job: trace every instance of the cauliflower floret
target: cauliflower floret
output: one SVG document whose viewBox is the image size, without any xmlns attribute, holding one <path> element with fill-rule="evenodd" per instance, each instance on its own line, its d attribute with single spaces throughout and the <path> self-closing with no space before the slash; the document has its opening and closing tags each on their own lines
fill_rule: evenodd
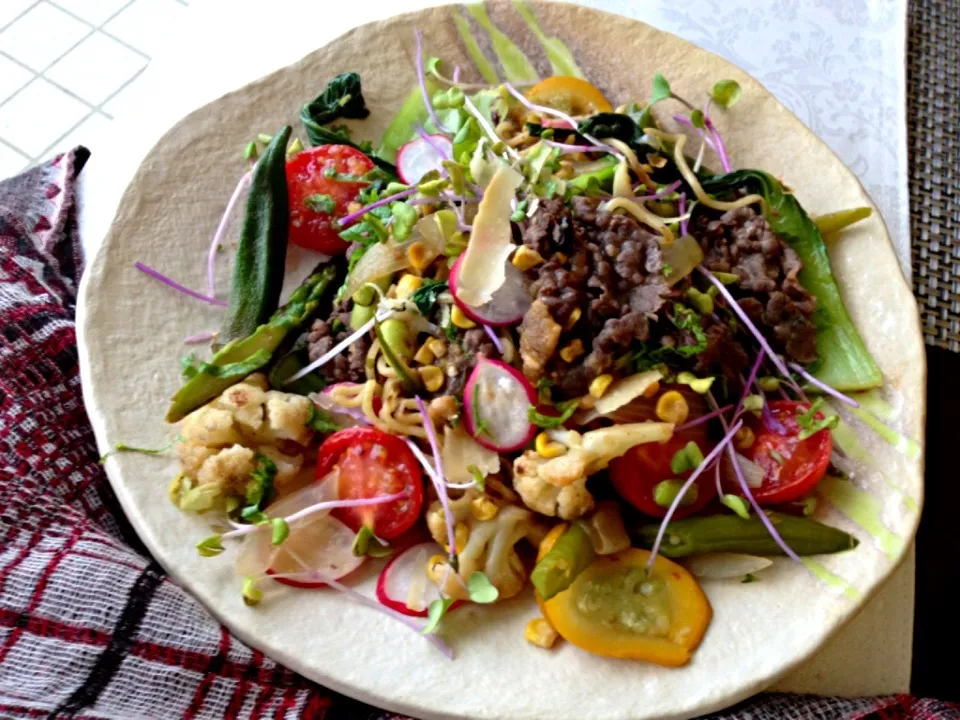
<svg viewBox="0 0 960 720">
<path fill-rule="evenodd" d="M 204 461 L 197 475 L 197 480 L 200 485 L 211 483 L 218 485 L 224 495 L 244 495 L 252 472 L 256 468 L 255 451 L 240 445 L 233 445 L 221 450 Z"/>
<path fill-rule="evenodd" d="M 567 448 L 563 455 L 548 459 L 529 449 L 514 461 L 514 487 L 528 507 L 547 516 L 557 516 L 567 520 L 578 518 L 593 508 L 593 497 L 586 488 L 587 477 L 605 468 L 608 464 L 634 446 L 649 442 L 664 442 L 672 436 L 673 424 L 646 422 L 620 425 L 590 431 L 582 435 L 575 431 L 550 431 L 551 440 L 561 443 Z"/>
<path fill-rule="evenodd" d="M 225 390 L 214 403 L 219 407 L 231 413 L 234 420 L 242 426 L 241 430 L 255 432 L 260 429 L 264 421 L 264 405 L 267 395 L 258 385 L 242 382 Z"/>
<path fill-rule="evenodd" d="M 228 411 L 208 405 L 200 408 L 191 413 L 184 421 L 181 432 L 184 441 L 210 446 L 231 445 L 240 442 L 240 436 L 234 427 L 232 414 Z"/>
<path fill-rule="evenodd" d="M 307 425 L 311 414 L 312 402 L 306 397 L 272 390 L 265 393 L 265 401 L 266 421 L 260 431 L 255 435 L 259 440 L 272 443 L 278 440 L 288 440 L 303 445 L 308 445 L 312 437 L 312 431 Z"/>
<path fill-rule="evenodd" d="M 515 460 L 513 486 L 527 507 L 543 515 L 570 520 L 578 518 L 591 510 L 594 504 L 593 497 L 586 488 L 586 476 L 583 472 L 586 465 L 582 463 L 555 464 L 567 456 L 548 460 L 543 458 L 533 451 L 528 451 Z M 566 471 L 553 473 L 563 480 L 562 487 L 542 477 L 545 472 L 550 477 L 551 470 Z M 578 467 L 581 472 L 573 473 Z"/>
<path fill-rule="evenodd" d="M 295 477 L 302 467 L 304 459 L 302 455 L 288 455 L 281 452 L 275 448 L 270 446 L 262 446 L 257 449 L 261 454 L 270 459 L 276 467 L 277 472 L 274 478 L 274 483 L 276 487 L 281 488 Z"/>
<path fill-rule="evenodd" d="M 192 478 L 196 478 L 204 462 L 210 457 L 214 455 L 218 452 L 217 448 L 205 445 L 195 442 L 181 442 L 178 447 L 178 452 L 181 465 L 181 471 L 183 475 Z"/>
<path fill-rule="evenodd" d="M 506 599 L 520 593 L 527 579 L 527 571 L 514 546 L 524 538 L 534 542 L 542 536 L 543 530 L 533 513 L 520 507 L 509 505 L 502 507 L 492 519 L 482 521 L 477 519 L 471 510 L 471 502 L 482 494 L 477 489 L 469 489 L 460 498 L 450 501 L 451 512 L 455 524 L 463 524 L 469 530 L 466 543 L 459 555 L 459 578 L 451 576 L 443 587 L 451 596 L 466 600 L 468 596 L 465 586 L 466 581 L 475 571 L 482 571 L 498 590 L 500 599 Z M 441 503 L 435 500 L 427 514 L 428 527 L 434 539 L 444 545 L 448 542 L 445 517 Z"/>
</svg>

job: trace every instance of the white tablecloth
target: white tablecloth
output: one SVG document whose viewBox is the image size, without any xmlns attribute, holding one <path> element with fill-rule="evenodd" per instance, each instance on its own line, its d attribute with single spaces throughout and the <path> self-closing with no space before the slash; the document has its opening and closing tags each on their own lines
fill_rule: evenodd
<svg viewBox="0 0 960 720">
<path fill-rule="evenodd" d="M 764 4 L 743 0 L 648 0 L 580 0 L 583 4 L 633 17 L 679 35 L 729 59 L 759 79 L 842 157 L 860 178 L 880 208 L 894 240 L 905 274 L 910 272 L 909 208 L 906 185 L 905 84 L 905 0 L 776 0 Z M 334 0 L 277 0 L 266 5 L 255 0 L 194 0 L 185 25 L 178 28 L 123 104 L 130 109 L 90 144 L 94 155 L 84 174 L 81 231 L 87 253 L 94 251 L 108 228 L 120 196 L 146 152 L 159 137 L 183 115 L 230 90 L 296 60 L 355 25 L 437 2 L 367 0 L 359 4 Z M 776 685 L 777 689 L 833 695 L 868 695 L 907 691 L 909 686 L 913 624 L 914 560 L 912 554 L 857 618 L 840 633 L 812 661 Z"/>
</svg>

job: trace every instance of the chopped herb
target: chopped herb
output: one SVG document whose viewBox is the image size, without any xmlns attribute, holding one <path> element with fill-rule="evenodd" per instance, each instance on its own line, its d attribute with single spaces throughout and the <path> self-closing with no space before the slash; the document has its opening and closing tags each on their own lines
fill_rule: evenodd
<svg viewBox="0 0 960 720">
<path fill-rule="evenodd" d="M 798 410 L 796 417 L 797 423 L 802 429 L 798 436 L 800 440 L 804 440 L 823 430 L 836 428 L 839 423 L 839 416 L 833 415 L 817 419 L 816 416 L 824 403 L 823 398 L 817 398 L 812 404 L 808 412 L 802 413 Z"/>
<path fill-rule="evenodd" d="M 551 389 L 555 386 L 555 382 L 546 377 L 541 377 L 537 382 L 536 388 L 538 395 L 538 401 L 542 404 L 552 404 Z"/>
<path fill-rule="evenodd" d="M 448 290 L 449 286 L 447 281 L 439 281 L 427 279 L 421 287 L 414 292 L 409 298 L 417 307 L 420 313 L 425 316 L 435 308 L 439 295 Z"/>
<path fill-rule="evenodd" d="M 782 454 L 773 449 L 769 449 L 769 453 L 770 456 L 778 465 L 783 466 L 786 461 Z"/>
<path fill-rule="evenodd" d="M 330 194 L 318 194 L 314 193 L 304 198 L 303 203 L 309 209 L 315 212 L 320 212 L 330 214 L 336 210 L 336 203 Z"/>
<path fill-rule="evenodd" d="M 499 590 L 492 584 L 484 573 L 480 571 L 476 571 L 470 575 L 467 581 L 467 589 L 472 602 L 480 604 L 487 604 L 495 602 L 499 597 Z"/>
<path fill-rule="evenodd" d="M 221 554 L 224 550 L 222 543 L 222 538 L 220 534 L 215 534 L 201 541 L 196 547 L 200 555 L 204 557 L 213 557 Z"/>
<path fill-rule="evenodd" d="M 459 344 L 460 343 L 456 326 L 454 326 L 452 322 L 448 322 L 448 323 L 443 329 L 447 338 L 450 342 Z"/>
<path fill-rule="evenodd" d="M 310 414 L 306 422 L 307 427 L 317 432 L 326 434 L 336 432 L 343 428 L 334 422 L 330 415 L 324 410 L 311 403 L 311 409 Z"/>
<path fill-rule="evenodd" d="M 255 457 L 257 467 L 252 471 L 246 488 L 245 497 L 246 505 L 241 512 L 241 516 L 254 522 L 253 518 L 258 512 L 262 514 L 263 507 L 271 500 L 274 493 L 274 479 L 277 473 L 277 468 L 271 459 L 259 453 Z"/>
<path fill-rule="evenodd" d="M 475 384 L 473 390 L 471 401 L 474 420 L 476 424 L 475 430 L 473 434 L 475 438 L 485 434 L 492 439 L 493 438 L 488 429 L 489 424 L 487 420 L 481 420 L 479 408 L 479 384 Z"/>
<path fill-rule="evenodd" d="M 537 410 L 535 406 L 530 405 L 528 409 L 528 419 L 530 423 L 534 424 L 543 429 L 554 429 L 562 426 L 575 412 L 579 404 L 579 399 L 575 399 L 565 403 L 559 404 L 555 407 L 562 412 L 560 416 L 550 416 L 544 415 Z"/>
<path fill-rule="evenodd" d="M 673 270 L 672 266 L 668 263 L 663 263 L 662 272 L 663 276 L 668 276 L 672 274 Z"/>
<path fill-rule="evenodd" d="M 438 598 L 430 603 L 428 610 L 428 620 L 421 633 L 425 635 L 435 632 L 439 624 L 449 609 L 456 601 L 454 598 Z"/>
<path fill-rule="evenodd" d="M 742 584 L 748 584 L 756 581 L 758 579 L 752 574 L 749 573 L 745 575 L 741 581 Z"/>
<path fill-rule="evenodd" d="M 476 465 L 467 465 L 467 469 L 472 475 L 475 483 L 482 493 L 485 491 L 485 476 Z"/>
<path fill-rule="evenodd" d="M 158 448 L 141 448 L 127 445 L 123 443 L 117 443 L 114 448 L 106 453 L 100 458 L 99 463 L 103 465 L 107 458 L 115 453 L 126 452 L 130 452 L 151 455 L 158 455 L 170 449 L 174 444 L 183 440 L 182 436 L 179 435 L 163 446 Z"/>
<path fill-rule="evenodd" d="M 272 544 L 275 546 L 281 545 L 286 539 L 289 536 L 290 530 L 289 526 L 285 519 L 279 517 L 272 520 Z"/>
<path fill-rule="evenodd" d="M 384 541 L 377 537 L 369 526 L 365 525 L 360 528 L 355 537 L 352 549 L 354 557 L 362 557 L 367 556 L 375 558 L 381 558 L 389 556 L 393 553 L 393 549 Z"/>
</svg>

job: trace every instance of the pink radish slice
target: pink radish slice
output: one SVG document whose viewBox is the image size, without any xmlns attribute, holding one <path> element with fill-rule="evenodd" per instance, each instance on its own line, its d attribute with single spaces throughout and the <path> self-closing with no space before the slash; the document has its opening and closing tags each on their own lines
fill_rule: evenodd
<svg viewBox="0 0 960 720">
<path fill-rule="evenodd" d="M 463 401 L 465 412 L 466 429 L 481 445 L 497 452 L 512 452 L 525 446 L 535 437 L 537 429 L 528 419 L 529 406 L 536 406 L 537 398 L 535 389 L 517 369 L 501 361 L 489 359 L 480 354 L 476 365 L 465 386 Z"/>
<path fill-rule="evenodd" d="M 409 616 L 426 617 L 430 603 L 441 597 L 438 586 L 427 577 L 426 566 L 430 558 L 435 555 L 445 555 L 445 551 L 436 542 L 427 542 L 412 546 L 392 558 L 384 568 L 379 576 L 376 588 L 376 597 L 380 603 L 396 611 Z M 451 610 L 459 606 L 462 602 L 458 601 L 451 606 Z"/>
<path fill-rule="evenodd" d="M 459 270 L 465 255 L 461 254 L 454 263 L 448 279 L 450 289 L 456 304 L 471 320 L 483 324 L 496 327 L 513 325 L 520 322 L 533 303 L 525 275 L 510 262 L 506 262 L 506 277 L 504 283 L 493 295 L 490 301 L 479 307 L 470 306 L 459 298 L 457 287 Z"/>
<path fill-rule="evenodd" d="M 402 146 L 399 150 L 397 156 L 397 171 L 402 181 L 408 185 L 416 185 L 424 175 L 433 170 L 442 170 L 442 162 L 452 157 L 453 145 L 450 139 L 440 134 L 436 134 L 426 137 L 420 136 Z"/>
</svg>

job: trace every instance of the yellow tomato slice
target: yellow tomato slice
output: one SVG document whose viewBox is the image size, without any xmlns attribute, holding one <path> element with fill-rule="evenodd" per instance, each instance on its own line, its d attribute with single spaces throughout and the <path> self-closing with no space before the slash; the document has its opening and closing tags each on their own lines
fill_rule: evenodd
<svg viewBox="0 0 960 720">
<path fill-rule="evenodd" d="M 545 617 L 556 631 L 569 642 L 592 653 L 604 656 L 642 660 L 666 666 L 680 666 L 686 664 L 701 641 L 712 616 L 708 600 L 692 576 L 682 567 L 658 555 L 649 576 L 646 571 L 649 551 L 631 548 L 616 554 L 597 558 L 594 563 L 577 577 L 571 587 L 547 601 L 538 600 Z"/>
<path fill-rule="evenodd" d="M 576 77 L 560 76 L 553 76 L 542 81 L 530 89 L 526 95 L 527 99 L 537 104 L 547 106 L 576 116 L 612 111 L 612 106 L 597 88 L 585 80 Z"/>
</svg>

